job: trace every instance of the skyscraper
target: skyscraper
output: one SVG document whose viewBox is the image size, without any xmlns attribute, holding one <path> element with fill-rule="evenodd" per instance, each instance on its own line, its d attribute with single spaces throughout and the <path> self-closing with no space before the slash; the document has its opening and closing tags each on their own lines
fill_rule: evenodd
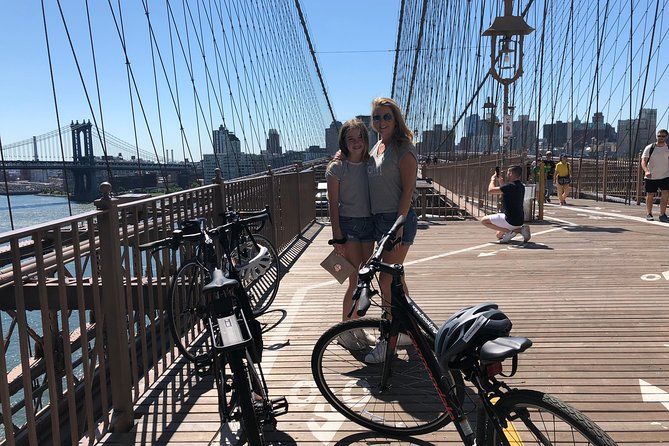
<svg viewBox="0 0 669 446">
<path fill-rule="evenodd" d="M 333 121 L 329 127 L 325 131 L 326 148 L 329 155 L 334 155 L 339 148 L 338 143 L 338 136 L 342 123 L 338 121 Z"/>
<path fill-rule="evenodd" d="M 241 153 L 241 147 L 239 138 L 232 132 L 222 125 L 217 130 L 213 130 L 212 134 L 213 146 L 214 152 L 218 154 L 231 155 L 237 155 Z"/>
<path fill-rule="evenodd" d="M 377 143 L 378 139 L 378 135 L 376 131 L 372 128 L 371 115 L 359 115 L 355 117 L 360 120 L 364 123 L 368 130 L 369 148 L 373 147 Z"/>
<path fill-rule="evenodd" d="M 278 131 L 275 129 L 269 129 L 268 136 L 266 143 L 266 150 L 269 155 L 282 155 L 282 149 L 280 145 L 280 137 Z"/>
</svg>

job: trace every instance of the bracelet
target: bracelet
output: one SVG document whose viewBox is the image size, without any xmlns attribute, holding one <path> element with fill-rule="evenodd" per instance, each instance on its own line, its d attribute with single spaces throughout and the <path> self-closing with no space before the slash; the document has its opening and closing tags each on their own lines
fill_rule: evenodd
<svg viewBox="0 0 669 446">
<path fill-rule="evenodd" d="M 339 239 L 332 239 L 328 240 L 328 244 L 330 245 L 341 244 L 345 244 L 347 240 L 347 239 L 345 236 Z"/>
</svg>

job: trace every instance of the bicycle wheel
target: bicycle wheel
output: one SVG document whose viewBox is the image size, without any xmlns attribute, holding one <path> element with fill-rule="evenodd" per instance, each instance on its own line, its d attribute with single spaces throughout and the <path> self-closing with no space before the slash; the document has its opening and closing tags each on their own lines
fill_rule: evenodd
<svg viewBox="0 0 669 446">
<path fill-rule="evenodd" d="M 188 261 L 181 266 L 173 278 L 167 304 L 168 325 L 174 342 L 181 354 L 193 363 L 201 363 L 208 359 L 207 354 L 209 350 L 209 337 L 206 322 L 206 316 L 210 297 L 205 296 L 201 291 L 202 287 L 209 282 L 208 272 L 197 261 Z"/>
<path fill-rule="evenodd" d="M 276 250 L 269 240 L 262 235 L 254 234 L 255 245 L 248 237 L 240 244 L 239 249 L 235 248 L 231 254 L 232 260 L 242 280 L 242 284 L 248 295 L 254 316 L 258 316 L 266 312 L 274 300 L 278 291 L 279 283 L 281 277 L 280 264 Z"/>
<path fill-rule="evenodd" d="M 495 405 L 495 409 L 500 419 L 505 421 L 504 434 L 509 444 L 536 445 L 575 445 L 616 446 L 615 442 L 600 428 L 592 421 L 577 410 L 553 396 L 536 391 L 526 390 L 513 390 L 501 398 Z M 503 444 L 496 429 L 488 422 L 486 426 L 486 436 L 485 441 L 478 440 L 477 444 L 496 446 Z"/>
<path fill-rule="evenodd" d="M 242 424 L 244 436 L 250 446 L 260 446 L 264 445 L 262 426 L 259 422 L 256 411 L 254 401 L 255 399 L 254 394 L 251 390 L 251 376 L 243 359 L 244 351 L 242 350 L 232 351 L 228 356 L 228 364 L 232 372 L 233 378 L 233 384 L 236 402 L 239 406 L 241 413 Z"/>
<path fill-rule="evenodd" d="M 414 345 L 398 348 L 393 360 L 391 376 L 388 389 L 381 391 L 379 387 L 384 364 L 366 364 L 363 359 L 380 335 L 381 319 L 365 318 L 340 323 L 326 331 L 319 339 L 312 354 L 311 363 L 313 377 L 322 394 L 335 409 L 352 421 L 372 430 L 389 435 L 419 435 L 437 430 L 450 421 L 420 354 Z"/>
</svg>

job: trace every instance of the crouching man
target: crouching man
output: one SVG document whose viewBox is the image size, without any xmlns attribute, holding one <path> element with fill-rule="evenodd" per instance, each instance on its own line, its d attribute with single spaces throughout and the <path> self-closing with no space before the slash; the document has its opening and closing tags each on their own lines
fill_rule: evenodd
<svg viewBox="0 0 669 446">
<path fill-rule="evenodd" d="M 503 206 L 504 212 L 485 216 L 481 221 L 484 226 L 497 231 L 497 237 L 500 243 L 507 243 L 518 234 L 521 234 L 524 242 L 530 241 L 531 236 L 529 226 L 523 224 L 524 220 L 524 214 L 523 203 L 525 191 L 525 187 L 521 181 L 522 173 L 522 167 L 515 165 L 508 168 L 507 173 L 508 182 L 504 180 L 503 176 L 496 172 L 491 178 L 488 188 L 488 192 L 494 195 L 502 195 Z"/>
</svg>

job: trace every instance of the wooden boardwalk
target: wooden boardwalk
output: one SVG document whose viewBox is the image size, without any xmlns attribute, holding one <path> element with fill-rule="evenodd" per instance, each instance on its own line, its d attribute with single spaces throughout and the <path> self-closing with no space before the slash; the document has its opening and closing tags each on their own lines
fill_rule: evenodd
<svg viewBox="0 0 669 446">
<path fill-rule="evenodd" d="M 585 412 L 622 445 L 645 445 L 669 443 L 669 348 L 669 224 L 644 222 L 644 208 L 572 199 L 570 207 L 547 206 L 544 222 L 532 225 L 532 243 L 503 245 L 489 243 L 495 236 L 476 221 L 436 223 L 420 231 L 405 265 L 411 295 L 438 324 L 462 306 L 485 301 L 496 301 L 514 322 L 513 333 L 531 338 L 535 345 L 521 358 L 514 385 L 553 393 Z M 315 225 L 307 234 L 304 246 L 296 246 L 291 254 L 295 256 L 306 246 L 282 283 L 274 307 L 285 309 L 286 317 L 278 327 L 266 334 L 263 365 L 272 394 L 287 396 L 291 412 L 279 418 L 278 431 L 266 434 L 273 445 L 415 444 L 420 445 L 460 444 L 453 427 L 417 439 L 391 439 L 380 437 L 344 419 L 325 402 L 312 381 L 309 364 L 312 347 L 323 330 L 340 320 L 343 287 L 334 282 L 318 265 L 328 252 L 326 241 L 331 235 L 328 226 Z M 103 438 L 103 444 L 222 444 L 215 392 L 211 378 L 199 378 L 184 364 L 176 364 L 145 396 L 136 407 L 136 428 L 127 434 L 109 434 Z M 266 316 L 278 319 L 278 312 Z"/>
</svg>

